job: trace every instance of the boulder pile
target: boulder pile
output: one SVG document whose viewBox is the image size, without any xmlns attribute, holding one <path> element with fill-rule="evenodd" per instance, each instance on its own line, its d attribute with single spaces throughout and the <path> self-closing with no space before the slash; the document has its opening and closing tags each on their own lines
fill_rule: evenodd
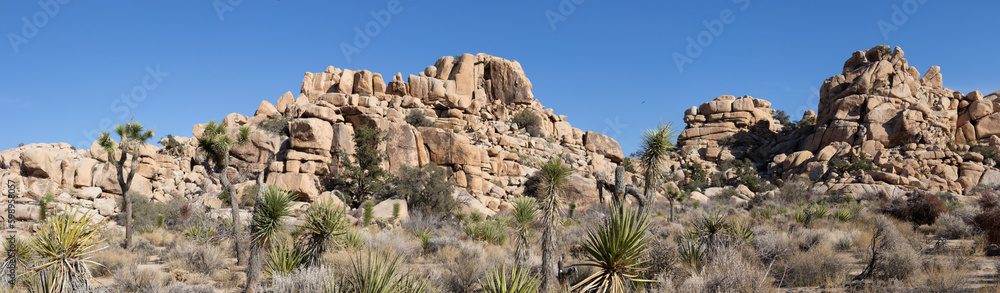
<svg viewBox="0 0 1000 293">
<path fill-rule="evenodd" d="M 330 181 L 342 173 L 341 158 L 354 153 L 353 132 L 360 126 L 378 127 L 387 133 L 388 140 L 378 147 L 388 154 L 383 167 L 397 175 L 402 166 L 420 166 L 433 163 L 446 168 L 450 180 L 460 188 L 454 195 L 463 208 L 489 215 L 511 207 L 506 200 L 529 193 L 538 162 L 556 156 L 577 171 L 571 177 L 570 200 L 584 202 L 600 200 L 596 173 L 612 173 L 625 158 L 616 140 L 602 134 L 572 127 L 565 116 L 545 108 L 532 94 L 532 86 L 518 62 L 483 54 L 442 57 L 418 75 L 410 75 L 404 80 L 400 72 L 386 83 L 380 73 L 328 67 L 322 73 L 305 73 L 299 95 L 287 92 L 273 102 L 262 100 L 253 115 L 234 113 L 225 116 L 221 123 L 233 131 L 243 125 L 251 127 L 249 144 L 232 148 L 233 167 L 226 173 L 236 180 L 237 197 L 262 174 L 266 183 L 279 185 L 296 192 L 301 210 L 317 199 L 338 200 L 331 193 Z M 56 204 L 81 206 L 95 209 L 104 217 L 119 212 L 115 201 L 121 194 L 115 171 L 106 154 L 96 143 L 90 149 L 76 150 L 67 144 L 55 144 L 34 144 L 0 152 L 0 176 L 14 181 L 24 193 L 18 200 L 19 217 L 26 219 L 37 218 L 36 200 L 47 193 L 57 194 Z M 170 149 L 149 145 L 143 147 L 133 191 L 162 202 L 175 198 L 185 198 L 210 210 L 221 208 L 219 181 L 204 168 L 204 156 L 198 153 L 196 140 L 204 134 L 204 124 L 193 126 L 192 137 L 173 137 L 180 147 Z M 523 110 L 540 118 L 533 132 L 510 121 Z M 431 126 L 412 126 L 405 119 L 412 111 L 423 114 Z"/>
</svg>

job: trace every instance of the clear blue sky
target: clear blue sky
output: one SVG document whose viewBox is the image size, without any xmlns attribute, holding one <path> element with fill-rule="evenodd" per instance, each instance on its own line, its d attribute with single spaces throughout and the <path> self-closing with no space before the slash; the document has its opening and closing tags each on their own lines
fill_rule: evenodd
<svg viewBox="0 0 1000 293">
<path fill-rule="evenodd" d="M 0 112 L 0 150 L 15 147 L 18 143 L 63 142 L 87 148 L 103 120 L 118 124 L 131 116 L 156 130 L 157 138 L 169 134 L 191 136 L 191 125 L 221 118 L 230 112 L 252 115 L 262 98 L 273 102 L 286 91 L 298 92 L 304 71 L 319 72 L 329 66 L 377 71 L 387 76 L 415 74 L 441 56 L 482 52 L 520 61 L 533 83 L 535 97 L 582 130 L 601 131 L 619 140 L 626 154 L 636 151 L 641 131 L 655 126 L 658 121 L 672 121 L 681 128 L 683 110 L 724 94 L 749 95 L 768 100 L 797 119 L 805 109 L 815 109 L 822 80 L 838 73 L 852 52 L 883 44 L 902 47 L 911 63 L 923 74 L 931 65 L 941 65 L 946 87 L 964 92 L 978 89 L 986 93 L 1000 90 L 1000 39 L 997 20 L 1000 1 L 947 1 L 925 0 L 895 1 L 579 1 L 401 1 L 387 23 L 347 61 L 340 44 L 355 44 L 356 31 L 375 19 L 370 12 L 388 9 L 389 1 L 221 0 L 222 18 L 211 1 L 71 1 L 62 3 L 44 7 L 35 1 L 0 1 Z M 679 71 L 673 53 L 687 55 L 688 37 L 696 41 L 700 33 L 707 46 Z M 878 22 L 893 26 L 884 35 Z M 134 93 L 143 101 L 121 99 Z M 715 24 L 717 36 L 713 34 L 704 23 Z M 24 19 L 32 23 L 26 30 Z"/>
</svg>

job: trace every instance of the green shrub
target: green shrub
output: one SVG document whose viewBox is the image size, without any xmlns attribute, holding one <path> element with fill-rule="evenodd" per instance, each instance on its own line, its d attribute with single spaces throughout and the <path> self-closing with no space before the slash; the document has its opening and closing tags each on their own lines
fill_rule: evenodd
<svg viewBox="0 0 1000 293">
<path fill-rule="evenodd" d="M 343 170 L 335 183 L 346 195 L 344 199 L 345 203 L 352 208 L 356 208 L 364 201 L 381 197 L 385 191 L 385 182 L 390 180 L 392 175 L 382 167 L 382 162 L 388 158 L 387 151 L 378 149 L 379 145 L 388 140 L 385 131 L 377 127 L 370 127 L 365 124 L 355 129 L 352 139 L 356 147 L 353 154 L 340 156 L 340 165 Z"/>
<path fill-rule="evenodd" d="M 183 153 L 185 149 L 183 144 L 176 140 L 174 136 L 170 134 L 168 134 L 165 139 L 160 141 L 160 144 L 164 146 L 164 151 L 168 154 L 172 156 L 179 156 Z"/>
<path fill-rule="evenodd" d="M 464 232 L 473 239 L 484 241 L 497 245 L 504 245 L 508 239 L 506 225 L 503 221 L 496 218 L 492 218 L 484 222 L 478 222 L 470 223 L 464 226 Z"/>
<path fill-rule="evenodd" d="M 833 158 L 827 163 L 831 170 L 840 174 L 851 174 L 858 175 L 864 172 L 874 171 L 876 168 L 872 162 L 864 152 L 862 152 L 858 155 L 851 155 L 846 158 Z"/>
<path fill-rule="evenodd" d="M 134 227 L 139 231 L 148 231 L 159 226 L 158 215 L 163 214 L 165 218 L 165 225 L 175 224 L 177 220 L 171 216 L 178 214 L 176 207 L 170 204 L 153 201 L 147 197 L 130 191 L 128 195 L 132 203 L 132 218 Z M 124 225 L 125 219 L 125 213 L 119 213 L 114 216 L 114 220 L 121 225 Z M 124 202 L 120 196 L 118 202 L 120 210 L 124 211 Z"/>
<path fill-rule="evenodd" d="M 451 195 L 454 190 L 454 185 L 447 180 L 447 175 L 444 169 L 432 163 L 416 168 L 404 165 L 399 169 L 399 175 L 392 180 L 392 184 L 388 191 L 388 197 L 406 199 L 409 209 L 434 214 L 446 214 L 452 211 L 456 201 Z"/>
<path fill-rule="evenodd" d="M 523 109 L 514 116 L 512 120 L 518 127 L 522 129 L 526 129 L 532 127 L 540 126 L 541 120 L 537 115 L 527 109 Z"/>
<path fill-rule="evenodd" d="M 410 110 L 405 119 L 405 121 L 410 125 L 416 127 L 432 127 L 434 124 L 424 116 L 423 112 L 416 109 Z"/>
<path fill-rule="evenodd" d="M 984 157 L 984 159 L 991 159 L 995 162 L 994 167 L 996 164 L 1000 164 L 1000 148 L 986 144 L 982 144 L 977 142 L 971 142 L 969 151 L 971 152 L 978 153 Z"/>
<path fill-rule="evenodd" d="M 685 163 L 681 166 L 684 174 L 685 174 L 685 180 L 680 184 L 680 188 L 689 193 L 693 191 L 697 191 L 702 190 L 707 187 L 709 182 L 708 175 L 701 164 L 696 162 L 691 162 L 689 163 Z"/>
<path fill-rule="evenodd" d="M 288 124 L 292 117 L 288 115 L 283 114 L 261 121 L 257 126 L 258 128 L 276 135 L 285 136 L 289 136 L 290 132 L 289 131 Z"/>
</svg>

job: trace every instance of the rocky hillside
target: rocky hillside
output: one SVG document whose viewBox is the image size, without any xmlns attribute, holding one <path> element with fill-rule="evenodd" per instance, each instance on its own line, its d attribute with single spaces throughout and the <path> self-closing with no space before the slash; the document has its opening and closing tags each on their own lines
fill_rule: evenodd
<svg viewBox="0 0 1000 293">
<path fill-rule="evenodd" d="M 379 127 L 388 133 L 388 141 L 379 146 L 389 153 L 384 167 L 396 174 L 403 165 L 415 166 L 433 163 L 446 167 L 451 181 L 461 188 L 455 195 L 463 208 L 475 210 L 488 215 L 511 207 L 505 200 L 526 193 L 537 162 L 557 155 L 578 172 L 571 177 L 570 199 L 581 201 L 596 201 L 598 196 L 597 174 L 612 173 L 624 158 L 621 148 L 615 140 L 596 132 L 586 132 L 571 126 L 566 117 L 544 107 L 532 94 L 532 86 L 518 62 L 483 54 L 442 57 L 418 75 L 409 75 L 405 80 L 399 72 L 387 84 L 379 73 L 329 67 L 323 72 L 305 73 L 299 94 L 286 93 L 273 102 L 262 101 L 253 116 L 230 113 L 220 122 L 234 131 L 241 125 L 251 126 L 250 145 L 232 148 L 233 166 L 227 173 L 241 183 L 236 186 L 240 194 L 262 174 L 266 182 L 283 186 L 297 193 L 301 202 L 297 207 L 304 209 L 307 203 L 322 197 L 331 198 L 330 179 L 340 175 L 339 157 L 353 153 L 352 133 L 361 125 Z M 38 219 L 36 200 L 47 193 L 55 193 L 57 206 L 73 205 L 96 209 L 104 217 L 119 212 L 115 201 L 121 194 L 115 171 L 106 154 L 96 143 L 91 148 L 77 150 L 66 144 L 33 144 L 0 152 L 0 174 L 4 182 L 12 180 L 22 195 L 17 199 L 16 218 Z M 133 190 L 163 203 L 179 196 L 211 209 L 218 209 L 223 204 L 217 197 L 221 190 L 219 182 L 207 172 L 195 141 L 202 135 L 204 125 L 194 125 L 191 137 L 174 137 L 175 145 L 170 147 L 147 145 L 143 148 Z M 539 117 L 537 125 L 522 128 L 510 120 L 523 111 Z M 404 120 L 413 110 L 422 113 L 429 122 L 429 126 L 415 127 Z"/>
<path fill-rule="evenodd" d="M 907 190 L 943 191 L 960 194 L 979 184 L 992 185 L 1000 183 L 1000 172 L 996 167 L 1000 145 L 1000 92 L 984 95 L 977 90 L 966 94 L 945 88 L 939 66 L 933 66 L 921 76 L 915 67 L 909 66 L 901 49 L 878 46 L 868 50 L 855 52 L 845 63 L 841 73 L 826 79 L 822 84 L 817 114 L 807 111 L 800 123 L 783 125 L 775 120 L 769 102 L 748 97 L 721 96 L 712 101 L 687 110 L 685 117 L 687 126 L 679 136 L 683 160 L 704 163 L 709 166 L 738 156 L 752 158 L 758 169 L 778 183 L 794 176 L 803 176 L 817 182 L 818 189 L 858 194 L 867 193 L 899 194 Z M 872 163 L 870 167 L 862 167 L 865 160 Z"/>
</svg>

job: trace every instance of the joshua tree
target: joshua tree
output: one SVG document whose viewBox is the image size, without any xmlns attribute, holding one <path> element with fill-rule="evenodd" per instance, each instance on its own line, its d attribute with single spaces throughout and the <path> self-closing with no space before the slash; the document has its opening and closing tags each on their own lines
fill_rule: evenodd
<svg viewBox="0 0 1000 293">
<path fill-rule="evenodd" d="M 627 209 L 622 205 L 612 204 L 610 209 L 611 214 L 604 222 L 588 230 L 584 248 L 587 252 L 587 261 L 579 266 L 588 266 L 596 268 L 596 272 L 573 286 L 572 291 L 577 292 L 634 292 L 635 288 L 634 283 L 643 282 L 653 282 L 639 277 L 644 269 L 645 257 L 647 253 L 646 246 L 650 239 L 646 235 L 649 224 L 647 215 L 643 212 Z"/>
<path fill-rule="evenodd" d="M 246 126 L 240 127 L 237 137 L 235 139 L 229 135 L 228 129 L 225 125 L 217 124 L 214 120 L 209 122 L 205 126 L 203 135 L 198 141 L 198 148 L 204 152 L 207 163 L 211 164 L 210 169 L 216 173 L 223 188 L 230 196 L 233 243 L 233 247 L 236 253 L 238 264 L 245 261 L 244 250 L 241 246 L 241 232 L 239 214 L 239 204 L 234 186 L 231 182 L 227 171 L 230 165 L 230 150 L 234 145 L 245 145 L 249 140 L 249 134 L 250 128 Z"/>
<path fill-rule="evenodd" d="M 516 231 L 515 244 L 516 242 L 515 259 L 515 263 L 520 266 L 526 265 L 528 254 L 528 234 L 535 222 L 538 216 L 538 205 L 536 199 L 529 197 L 520 197 L 513 200 L 514 209 L 512 214 L 513 218 L 512 224 Z"/>
<path fill-rule="evenodd" d="M 291 192 L 272 185 L 255 202 L 250 229 L 250 257 L 247 269 L 247 282 L 243 292 L 248 293 L 254 292 L 259 281 L 259 277 L 263 263 L 263 253 L 269 251 L 272 244 L 278 242 L 284 228 L 284 224 L 281 218 L 290 215 L 290 208 L 293 197 Z"/>
<path fill-rule="evenodd" d="M 109 161 L 113 163 L 117 171 L 117 177 L 123 199 L 125 212 L 125 226 L 126 230 L 124 242 L 122 245 L 125 248 L 129 248 L 131 244 L 133 232 L 132 217 L 132 202 L 128 195 L 131 186 L 136 172 L 139 166 L 140 150 L 143 144 L 155 134 L 152 130 L 145 130 L 141 124 L 134 122 L 126 122 L 128 123 L 116 125 L 114 129 L 116 134 L 120 137 L 120 142 L 116 144 L 108 132 L 102 132 L 98 140 L 98 144 L 107 152 Z M 129 156 L 131 156 L 128 173 L 124 173 L 124 168 Z"/>
<path fill-rule="evenodd" d="M 542 292 L 557 292 L 558 277 L 557 259 L 555 249 L 555 234 L 556 226 L 559 222 L 559 209 L 561 193 L 565 190 L 568 184 L 568 178 L 573 172 L 571 168 L 562 164 L 560 159 L 553 157 L 548 161 L 542 162 L 537 177 L 538 184 L 537 195 L 541 202 L 543 230 L 542 241 Z"/>
<path fill-rule="evenodd" d="M 661 124 L 655 129 L 651 129 L 644 132 L 640 152 L 640 159 L 643 170 L 643 175 L 645 180 L 643 189 L 645 200 L 640 201 L 640 207 L 643 212 L 648 213 L 650 208 L 654 203 L 656 186 L 660 185 L 666 164 L 666 160 L 675 147 L 672 141 L 676 135 L 676 130 L 673 128 L 671 123 Z"/>
</svg>

